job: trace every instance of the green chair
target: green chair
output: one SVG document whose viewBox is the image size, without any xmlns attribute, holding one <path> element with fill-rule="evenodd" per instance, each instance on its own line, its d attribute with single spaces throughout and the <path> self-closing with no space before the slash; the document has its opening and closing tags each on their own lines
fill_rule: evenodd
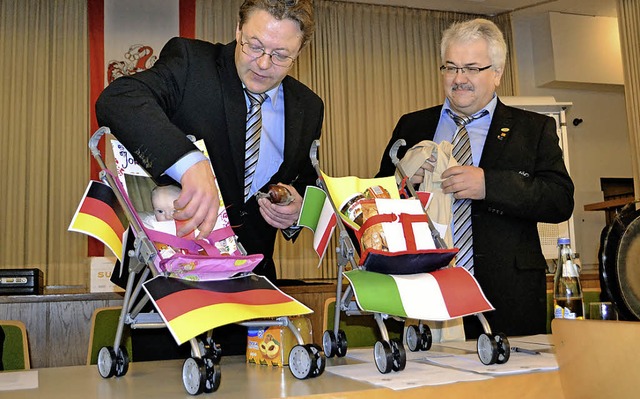
<svg viewBox="0 0 640 399">
<path fill-rule="evenodd" d="M 381 339 L 379 329 L 372 315 L 368 315 L 356 316 L 357 315 L 347 316 L 343 311 L 340 316 L 340 329 L 344 331 L 347 338 L 349 348 L 373 346 L 377 340 Z M 335 303 L 336 299 L 333 296 L 325 301 L 323 316 L 323 332 L 334 328 Z M 390 318 L 385 321 L 390 339 L 397 339 L 402 340 L 404 327 L 404 322 Z"/>
<path fill-rule="evenodd" d="M 101 348 L 107 346 L 113 346 L 117 329 L 120 314 L 122 307 L 105 307 L 95 309 L 91 321 L 91 329 L 88 348 L 87 363 L 89 365 L 97 364 L 98 354 Z M 123 332 L 122 343 L 125 347 L 130 359 L 133 359 L 132 354 L 132 341 L 129 326 L 125 326 Z"/>
<path fill-rule="evenodd" d="M 26 370 L 30 369 L 29 349 L 27 335 L 25 326 L 22 321 L 8 320 L 2 320 L 0 323 L 0 346 L 0 370 Z"/>
</svg>

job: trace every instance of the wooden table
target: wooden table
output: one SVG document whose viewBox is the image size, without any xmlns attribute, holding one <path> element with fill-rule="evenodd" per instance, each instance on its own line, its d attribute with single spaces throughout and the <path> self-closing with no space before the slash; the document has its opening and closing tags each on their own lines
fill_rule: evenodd
<svg viewBox="0 0 640 399">
<path fill-rule="evenodd" d="M 548 399 L 563 398 L 558 371 L 504 376 L 481 381 L 422 387 L 396 391 L 340 376 L 326 371 L 321 377 L 305 380 L 296 380 L 287 368 L 268 367 L 244 363 L 244 357 L 223 357 L 221 364 L 222 380 L 220 388 L 214 394 L 204 394 L 197 397 L 214 399 L 239 398 L 256 399 L 282 397 L 345 398 L 385 399 L 392 398 L 436 398 L 440 399 L 455 398 L 493 399 L 510 398 L 544 398 Z M 35 389 L 0 392 L 0 398 L 23 399 L 84 399 L 88 398 L 103 399 L 154 398 L 195 398 L 186 393 L 181 380 L 182 360 L 177 360 L 131 363 L 127 374 L 119 378 L 104 379 L 99 376 L 96 366 L 75 366 L 38 369 L 39 388 Z M 335 359 L 328 359 L 329 365 Z"/>
</svg>

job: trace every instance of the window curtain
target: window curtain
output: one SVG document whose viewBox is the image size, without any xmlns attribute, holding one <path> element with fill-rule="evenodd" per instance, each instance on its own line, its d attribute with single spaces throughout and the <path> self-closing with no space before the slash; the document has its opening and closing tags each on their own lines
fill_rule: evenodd
<svg viewBox="0 0 640 399">
<path fill-rule="evenodd" d="M 0 49 L 2 53 L 0 60 L 1 91 L 0 101 L 0 189 L 3 199 L 3 209 L 0 213 L 0 268 L 40 268 L 45 273 L 47 285 L 87 285 L 88 267 L 86 238 L 79 234 L 66 232 L 68 225 L 87 184 L 89 175 L 88 128 L 88 44 L 86 18 L 86 0 L 43 1 L 39 0 L 0 0 Z"/>
<path fill-rule="evenodd" d="M 89 154 L 87 147 L 89 132 L 89 79 L 86 0 L 5 0 L 0 2 L 0 12 L 2 93 L 0 97 L 0 163 L 3 172 L 0 182 L 6 205 L 0 220 L 2 226 L 0 267 L 38 267 L 45 271 L 47 285 L 89 285 L 86 237 L 66 230 L 89 178 Z M 329 175 L 371 177 L 376 173 L 383 150 L 397 121 L 402 114 L 441 103 L 442 95 L 439 73 L 439 43 L 442 31 L 453 22 L 475 17 L 474 15 L 332 1 L 315 0 L 317 32 L 289 73 L 313 89 L 325 102 L 325 121 L 319 154 L 321 168 Z M 312 247 L 312 233 L 305 229 L 294 243 L 278 239 L 275 257 L 281 279 L 336 278 L 335 236 L 321 265 Z M 241 0 L 196 0 L 196 37 L 215 42 L 233 41 Z M 514 95 L 517 90 L 509 58 L 499 94 Z M 511 49 L 511 30 L 509 14 L 493 18 L 504 32 Z"/>
<path fill-rule="evenodd" d="M 636 198 L 638 198 L 640 191 L 640 143 L 638 139 L 640 120 L 640 95 L 638 92 L 640 89 L 640 3 L 634 0 L 618 0 L 617 5 L 619 30 L 620 34 L 621 49 L 624 71 L 625 97 L 626 108 L 632 159 L 632 166 Z"/>
</svg>

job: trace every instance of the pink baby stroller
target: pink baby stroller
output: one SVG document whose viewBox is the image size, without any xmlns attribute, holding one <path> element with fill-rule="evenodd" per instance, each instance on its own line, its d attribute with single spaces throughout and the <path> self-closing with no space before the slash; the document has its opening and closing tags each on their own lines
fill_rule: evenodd
<svg viewBox="0 0 640 399">
<path fill-rule="evenodd" d="M 131 329 L 169 328 L 178 343 L 189 341 L 191 346 L 191 356 L 185 360 L 182 370 L 182 379 L 186 391 L 192 395 L 217 391 L 221 381 L 220 359 L 222 350 L 214 341 L 210 329 L 221 325 L 238 322 L 248 327 L 265 326 L 281 326 L 290 329 L 298 343 L 291 350 L 288 358 L 290 371 L 298 379 L 317 377 L 323 373 L 325 366 L 325 357 L 319 345 L 305 344 L 301 334 L 288 317 L 312 312 L 308 308 L 280 291 L 265 278 L 251 273 L 254 266 L 262 259 L 262 255 L 246 255 L 229 226 L 214 231 L 205 242 L 184 239 L 149 229 L 143 224 L 125 189 L 117 177 L 107 167 L 98 147 L 101 138 L 110 132 L 108 128 L 102 127 L 94 133 L 89 142 L 91 152 L 101 168 L 100 179 L 112 189 L 125 214 L 135 238 L 133 248 L 123 255 L 123 264 L 129 264 L 123 305 L 113 345 L 101 348 L 98 358 L 98 372 L 105 378 L 125 376 L 129 365 L 129 356 L 122 342 L 124 326 L 128 325 Z M 183 332 L 179 333 L 174 325 L 179 318 L 171 318 L 167 309 L 162 307 L 153 291 L 167 291 L 167 284 L 194 295 L 203 290 L 224 286 L 224 294 L 235 293 L 247 286 L 269 297 L 270 314 L 258 314 L 248 304 L 235 308 L 238 320 L 225 318 L 223 323 L 211 319 L 212 326 L 204 331 L 202 325 L 195 326 L 184 322 L 180 326 Z M 143 308 L 151 299 L 158 312 L 143 313 Z M 170 247 L 175 253 L 169 257 L 159 247 L 159 243 Z M 266 320 L 247 321 L 253 315 L 270 318 Z M 175 310 L 180 301 L 165 301 Z M 220 242 L 227 252 L 222 252 Z"/>
</svg>

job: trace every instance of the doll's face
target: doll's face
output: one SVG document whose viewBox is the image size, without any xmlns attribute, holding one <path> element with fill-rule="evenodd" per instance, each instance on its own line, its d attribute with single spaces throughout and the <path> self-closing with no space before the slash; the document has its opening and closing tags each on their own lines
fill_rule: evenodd
<svg viewBox="0 0 640 399">
<path fill-rule="evenodd" d="M 180 189 L 174 186 L 159 186 L 154 189 L 152 193 L 152 203 L 154 210 L 154 214 L 157 221 L 169 221 L 173 220 L 173 214 L 175 209 L 174 202 L 178 197 L 180 193 Z"/>
</svg>

